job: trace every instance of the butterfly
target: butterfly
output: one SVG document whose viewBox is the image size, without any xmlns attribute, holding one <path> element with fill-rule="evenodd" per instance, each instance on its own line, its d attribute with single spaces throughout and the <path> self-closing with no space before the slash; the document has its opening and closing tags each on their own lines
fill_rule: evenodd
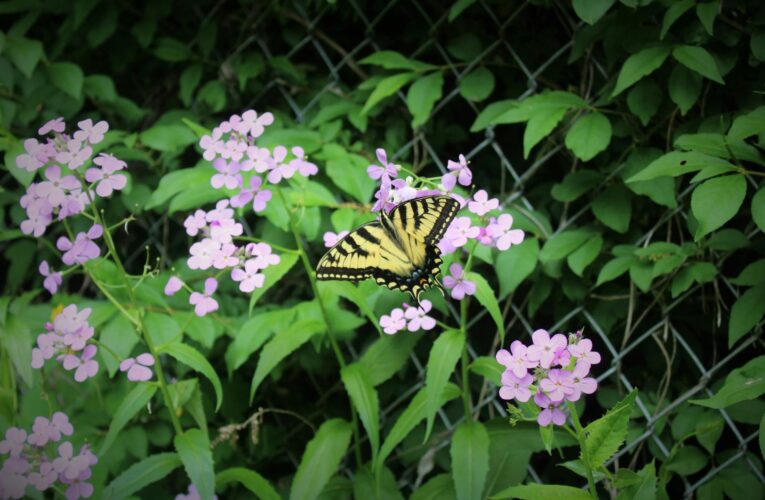
<svg viewBox="0 0 765 500">
<path fill-rule="evenodd" d="M 443 288 L 438 278 L 442 261 L 440 251 L 437 246 L 460 207 L 459 202 L 448 196 L 437 195 L 417 198 L 400 203 L 389 212 L 381 210 L 379 219 L 360 226 L 342 239 L 323 256 L 317 264 L 316 272 L 318 280 L 341 280 L 357 282 L 373 277 L 379 285 L 409 293 L 418 305 L 420 293 L 429 288 L 437 288 L 443 293 Z"/>
</svg>

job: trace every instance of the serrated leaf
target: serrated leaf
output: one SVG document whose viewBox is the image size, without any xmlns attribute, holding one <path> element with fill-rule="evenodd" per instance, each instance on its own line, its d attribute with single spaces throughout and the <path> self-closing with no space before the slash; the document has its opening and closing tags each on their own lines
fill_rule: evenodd
<svg viewBox="0 0 765 500">
<path fill-rule="evenodd" d="M 193 428 L 175 436 L 174 444 L 189 479 L 197 489 L 202 500 L 213 500 L 215 488 L 215 477 L 213 457 L 208 436 L 202 430 Z"/>
<path fill-rule="evenodd" d="M 216 412 L 219 410 L 223 400 L 223 392 L 221 382 L 215 370 L 204 355 L 194 348 L 186 344 L 178 342 L 163 345 L 158 352 L 167 354 L 190 368 L 206 377 L 211 383 L 215 392 L 216 398 Z"/>
<path fill-rule="evenodd" d="M 330 478 L 337 470 L 350 442 L 351 436 L 351 426 L 347 421 L 340 419 L 332 419 L 323 423 L 306 447 L 291 486 L 290 495 L 290 500 L 312 500 L 317 498 Z"/>
<path fill-rule="evenodd" d="M 374 386 L 380 385 L 398 372 L 408 360 L 415 345 L 423 337 L 418 335 L 382 335 L 365 351 L 358 361 L 370 383 Z"/>
<path fill-rule="evenodd" d="M 160 453 L 148 457 L 132 465 L 122 472 L 112 480 L 103 492 L 103 498 L 107 498 L 115 500 L 119 500 L 130 497 L 144 488 L 160 480 L 165 478 L 174 470 L 182 465 L 180 458 L 176 453 Z"/>
<path fill-rule="evenodd" d="M 467 420 L 458 425 L 452 437 L 450 452 L 453 479 L 458 500 L 468 500 L 481 498 L 489 468 L 489 435 L 484 425 L 477 421 Z"/>
<path fill-rule="evenodd" d="M 762 283 L 749 289 L 740 296 L 733 305 L 731 312 L 729 323 L 728 346 L 731 347 L 747 333 L 755 327 L 762 319 L 765 314 L 765 283 Z"/>
<path fill-rule="evenodd" d="M 623 65 L 618 76 L 616 85 L 612 93 L 612 97 L 617 95 L 644 77 L 650 74 L 661 66 L 666 59 L 670 52 L 670 48 L 666 46 L 660 45 L 659 46 L 649 47 L 642 50 L 637 53 L 630 56 Z"/>
<path fill-rule="evenodd" d="M 436 413 L 441 406 L 441 396 L 456 365 L 461 355 L 465 340 L 465 335 L 459 330 L 450 330 L 440 334 L 433 344 L 428 359 L 425 382 L 426 400 L 426 416 L 427 420 L 425 436 L 423 442 L 427 440 L 431 433 Z"/>
<path fill-rule="evenodd" d="M 673 57 L 679 62 L 688 68 L 711 80 L 721 84 L 725 83 L 721 76 L 714 58 L 703 47 L 686 45 L 675 46 L 672 52 Z"/>
<path fill-rule="evenodd" d="M 128 422 L 141 410 L 147 405 L 157 390 L 157 386 L 153 383 L 138 383 L 122 400 L 119 406 L 113 415 L 108 431 L 99 451 L 98 455 L 104 455 L 111 445 Z"/>
<path fill-rule="evenodd" d="M 410 500 L 456 500 L 453 481 L 450 475 L 445 473 L 434 476 L 430 479 L 412 493 Z"/>
<path fill-rule="evenodd" d="M 691 208 L 694 216 L 698 222 L 698 227 L 694 236 L 695 241 L 699 241 L 705 235 L 719 228 L 736 215 L 744 200 L 746 193 L 746 181 L 743 175 L 733 174 L 709 179 L 694 189 L 691 198 Z"/>
<path fill-rule="evenodd" d="M 261 500 L 281 500 L 281 496 L 265 478 L 253 470 L 242 467 L 232 467 L 221 472 L 216 475 L 215 480 L 216 486 L 219 487 L 232 482 L 238 482 Z"/>
<path fill-rule="evenodd" d="M 377 456 L 380 444 L 379 429 L 379 405 L 377 393 L 373 386 L 366 376 L 361 365 L 356 363 L 344 367 L 341 371 L 341 379 L 350 398 L 360 418 L 369 438 L 371 446 L 373 461 Z"/>
<path fill-rule="evenodd" d="M 505 499 L 514 498 L 522 500 L 559 500 L 563 499 L 570 500 L 591 500 L 592 498 L 588 491 L 576 487 L 561 485 L 537 484 L 528 484 L 524 485 L 512 486 L 492 496 L 491 499 Z"/>
<path fill-rule="evenodd" d="M 626 438 L 628 426 L 629 417 L 637 395 L 637 390 L 633 390 L 625 398 L 610 409 L 604 416 L 588 425 L 584 430 L 585 434 L 585 445 L 587 449 L 588 460 L 592 469 L 599 469 L 619 448 Z"/>
</svg>

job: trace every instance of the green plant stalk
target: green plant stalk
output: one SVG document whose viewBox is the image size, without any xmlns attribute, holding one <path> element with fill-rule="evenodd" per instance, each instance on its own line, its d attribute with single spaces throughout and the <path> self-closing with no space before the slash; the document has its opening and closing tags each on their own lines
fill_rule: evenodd
<svg viewBox="0 0 765 500">
<path fill-rule="evenodd" d="M 589 454 L 586 447 L 584 429 L 583 429 L 579 420 L 577 411 L 574 404 L 568 401 L 567 405 L 570 410 L 571 417 L 576 431 L 576 435 L 580 448 L 582 456 L 582 461 L 586 472 L 589 490 L 591 495 L 594 499 L 598 499 L 597 491 L 592 470 L 589 461 Z"/>
<path fill-rule="evenodd" d="M 465 296 L 460 303 L 460 331 L 465 338 L 461 355 L 462 396 L 465 415 L 466 419 L 472 419 L 472 403 L 469 382 L 469 365 L 468 348 L 467 325 L 467 317 L 469 297 Z M 472 263 L 474 249 L 478 242 L 474 240 L 469 252 L 467 261 L 463 271 L 463 276 L 469 271 Z"/>
<path fill-rule="evenodd" d="M 287 212 L 291 231 L 297 247 L 300 258 L 310 282 L 313 293 L 316 298 L 318 304 L 327 330 L 327 335 L 341 370 L 347 366 L 344 356 L 332 332 L 331 325 L 327 311 L 318 289 L 317 281 L 314 273 L 314 269 L 308 257 L 293 214 L 292 208 L 279 185 L 274 185 L 275 190 L 283 203 Z M 353 425 L 354 441 L 354 450 L 357 466 L 361 467 L 362 463 L 360 444 L 360 437 L 358 417 L 353 403 L 349 401 Z"/>
<path fill-rule="evenodd" d="M 138 308 L 134 292 L 125 269 L 118 254 L 107 225 L 95 205 L 95 201 L 83 178 L 79 175 L 81 183 L 85 187 L 95 219 L 104 229 L 103 234 L 104 240 L 115 264 L 121 276 L 132 304 L 137 313 L 136 324 L 151 354 L 155 360 L 154 368 L 163 398 L 170 414 L 171 421 L 176 434 L 183 434 L 183 429 L 177 415 L 170 395 L 156 348 L 144 324 L 142 315 Z M 113 296 L 107 295 L 110 301 L 116 305 L 124 315 L 124 308 L 121 307 Z M 127 319 L 133 319 L 130 315 Z"/>
</svg>

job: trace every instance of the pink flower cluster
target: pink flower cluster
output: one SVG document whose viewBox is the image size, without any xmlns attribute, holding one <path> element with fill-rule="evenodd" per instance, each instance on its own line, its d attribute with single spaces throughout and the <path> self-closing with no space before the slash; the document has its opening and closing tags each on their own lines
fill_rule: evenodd
<svg viewBox="0 0 765 500">
<path fill-rule="evenodd" d="M 593 394 L 597 388 L 597 380 L 587 376 L 593 364 L 598 364 L 601 360 L 600 354 L 592 350 L 592 341 L 582 337 L 580 332 L 568 336 L 558 333 L 551 337 L 547 331 L 539 329 L 532 333 L 532 345 L 527 346 L 517 340 L 512 343 L 510 352 L 504 349 L 499 350 L 496 355 L 497 361 L 505 367 L 502 377 L 502 385 L 499 394 L 502 399 L 526 402 L 533 396 L 534 401 L 541 410 L 537 417 L 537 421 L 542 427 L 552 423 L 559 426 L 565 424 L 566 416 L 561 407 L 564 401 L 576 401 L 584 394 Z"/>
<path fill-rule="evenodd" d="M 404 303 L 401 308 L 394 308 L 389 315 L 383 315 L 380 319 L 379 323 L 385 333 L 391 335 L 405 329 L 414 332 L 421 330 L 427 331 L 433 329 L 436 325 L 436 320 L 428 315 L 432 308 L 432 303 L 428 300 L 422 300 L 419 307 L 410 306 L 409 304 Z"/>
<path fill-rule="evenodd" d="M 43 180 L 31 183 L 20 200 L 20 205 L 25 209 L 27 218 L 20 224 L 21 232 L 38 237 L 42 236 L 54 220 L 62 220 L 79 214 L 98 197 L 107 197 L 126 186 L 127 178 L 121 171 L 127 167 L 126 163 L 106 153 L 101 153 L 93 159 L 93 145 L 100 143 L 109 127 L 107 121 L 94 122 L 89 119 L 78 122 L 78 129 L 71 136 L 65 133 L 65 124 L 62 117 L 46 122 L 37 132 L 42 136 L 49 136 L 44 143 L 35 138 L 24 140 L 25 153 L 18 156 L 16 161 L 19 167 L 30 172 L 35 172 L 43 168 Z M 63 253 L 62 260 L 66 266 L 80 265 L 100 255 L 100 249 L 93 240 L 101 237 L 104 228 L 95 223 L 88 231 L 76 234 L 73 239 L 62 236 L 58 238 L 56 246 Z M 44 261 L 40 265 L 39 270 L 44 279 L 44 286 L 51 294 L 55 294 L 62 281 L 62 274 L 52 269 L 49 263 Z M 77 170 L 92 159 L 93 167 L 87 168 L 83 174 Z"/>
<path fill-rule="evenodd" d="M 92 476 L 91 467 L 99 461 L 87 444 L 81 446 L 79 453 L 75 456 L 72 442 L 64 441 L 55 446 L 65 436 L 71 436 L 74 430 L 67 415 L 62 412 L 55 412 L 50 419 L 39 416 L 34 421 L 31 434 L 22 428 L 11 427 L 6 430 L 4 440 L 0 441 L 0 455 L 7 455 L 0 470 L 0 499 L 17 499 L 26 497 L 27 486 L 31 486 L 41 492 L 50 489 L 57 481 L 61 483 L 60 489 L 66 487 L 65 494 L 67 500 L 76 500 L 80 498 L 89 498 L 93 493 L 93 485 L 86 481 Z"/>
<path fill-rule="evenodd" d="M 32 351 L 32 359 L 31 366 L 37 369 L 42 368 L 46 360 L 54 358 L 61 363 L 68 372 L 74 370 L 74 379 L 78 382 L 82 382 L 96 375 L 99 369 L 99 364 L 94 358 L 97 352 L 96 345 L 87 342 L 93 337 L 94 331 L 87 321 L 91 312 L 91 308 L 84 308 L 80 312 L 74 304 L 63 308 L 59 314 L 55 312 L 51 322 L 46 323 L 45 327 L 47 332 L 37 336 L 37 345 Z"/>
</svg>

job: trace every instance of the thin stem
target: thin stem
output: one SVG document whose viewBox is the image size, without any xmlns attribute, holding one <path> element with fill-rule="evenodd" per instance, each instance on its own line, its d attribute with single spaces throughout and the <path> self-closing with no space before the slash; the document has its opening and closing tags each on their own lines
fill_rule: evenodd
<svg viewBox="0 0 765 500">
<path fill-rule="evenodd" d="M 460 303 L 460 330 L 463 336 L 465 337 L 461 356 L 462 397 L 465 414 L 466 418 L 472 418 L 472 405 L 469 382 L 469 372 L 468 368 L 469 364 L 468 349 L 467 326 L 467 317 L 469 296 L 465 296 Z M 465 266 L 463 270 L 463 278 L 469 271 L 472 263 L 473 255 L 477 242 L 473 240 L 473 243 L 468 254 L 468 258 Z"/>
<path fill-rule="evenodd" d="M 598 498 L 596 487 L 592 470 L 590 466 L 589 455 L 585 443 L 585 438 L 584 431 L 579 420 L 577 411 L 574 404 L 568 401 L 567 406 L 569 407 L 572 420 L 576 433 L 582 455 L 582 460 L 587 476 L 589 490 L 591 495 L 594 499 Z"/>
<path fill-rule="evenodd" d="M 300 258 L 310 282 L 312 290 L 320 309 L 326 328 L 328 337 L 338 363 L 343 370 L 347 365 L 344 356 L 331 330 L 331 323 L 323 301 L 319 292 L 313 266 L 310 261 L 305 250 L 304 245 L 296 224 L 292 208 L 279 185 L 274 185 L 275 190 L 286 208 L 288 215 L 290 226 Z M 357 464 L 360 467 L 362 463 L 360 444 L 360 436 L 358 419 L 355 408 L 350 401 L 355 445 L 354 452 Z"/>
</svg>

